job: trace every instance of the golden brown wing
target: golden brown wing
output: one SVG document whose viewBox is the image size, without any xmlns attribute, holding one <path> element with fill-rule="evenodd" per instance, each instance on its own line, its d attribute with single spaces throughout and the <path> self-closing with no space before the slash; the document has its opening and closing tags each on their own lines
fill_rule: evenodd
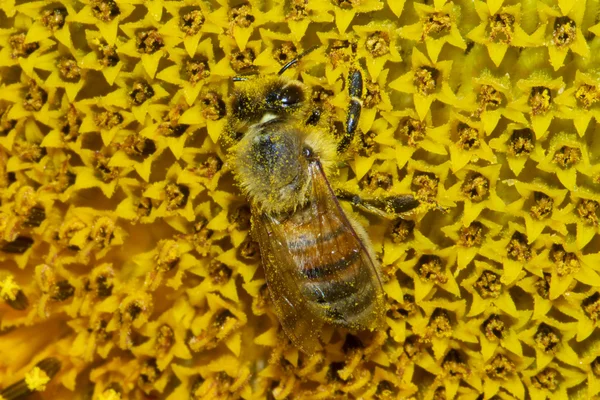
<svg viewBox="0 0 600 400">
<path fill-rule="evenodd" d="M 366 241 L 361 240 L 357 231 L 360 227 L 348 219 L 336 199 L 318 162 L 313 162 L 309 169 L 312 181 L 312 201 L 292 215 L 281 217 L 255 213 L 254 228 L 261 250 L 266 276 L 277 314 L 285 331 L 297 346 L 309 353 L 319 348 L 318 334 L 325 322 L 355 330 L 374 329 L 382 325 L 384 314 L 384 304 L 383 291 L 377 270 L 370 256 Z"/>
<path fill-rule="evenodd" d="M 294 345 L 310 355 L 322 348 L 319 342 L 319 335 L 323 322 L 309 302 L 302 294 L 297 275 L 297 267 L 293 262 L 288 251 L 284 232 L 271 217 L 265 214 L 259 215 L 257 210 L 253 214 L 253 232 L 261 250 L 261 256 L 267 282 L 275 308 L 275 311 L 284 330 Z"/>
</svg>

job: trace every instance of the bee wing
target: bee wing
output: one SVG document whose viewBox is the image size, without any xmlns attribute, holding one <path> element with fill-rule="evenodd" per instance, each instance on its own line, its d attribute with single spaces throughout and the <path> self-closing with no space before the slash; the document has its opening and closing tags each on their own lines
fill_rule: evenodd
<svg viewBox="0 0 600 400">
<path fill-rule="evenodd" d="M 285 234 L 275 219 L 265 214 L 255 217 L 253 212 L 253 230 L 260 247 L 262 260 L 267 282 L 275 308 L 276 313 L 284 330 L 295 346 L 310 354 L 320 350 L 319 335 L 323 322 L 318 314 L 303 295 L 300 288 L 297 273 L 297 266 L 290 255 L 285 238 Z"/>
<path fill-rule="evenodd" d="M 318 340 L 320 330 L 325 322 L 337 324 L 356 329 L 372 329 L 381 325 L 384 312 L 383 290 L 377 270 L 367 249 L 357 233 L 359 227 L 350 222 L 338 202 L 319 163 L 315 162 L 309 168 L 312 182 L 313 200 L 302 212 L 302 222 L 290 223 L 289 219 L 256 212 L 254 228 L 261 250 L 266 277 L 277 314 L 284 329 L 294 344 L 310 354 L 321 347 Z M 351 304 L 340 302 L 336 308 L 332 300 L 346 297 L 348 291 L 352 291 Z M 346 260 L 339 254 L 346 254 Z"/>
</svg>

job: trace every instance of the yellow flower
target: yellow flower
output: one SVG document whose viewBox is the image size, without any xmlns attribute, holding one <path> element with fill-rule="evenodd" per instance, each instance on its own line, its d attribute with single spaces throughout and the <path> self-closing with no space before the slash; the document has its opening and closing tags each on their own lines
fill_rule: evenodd
<svg viewBox="0 0 600 400">
<path fill-rule="evenodd" d="M 331 2 L 327 2 L 322 0 L 317 0 L 318 10 L 322 12 L 325 11 L 333 11 L 335 18 L 335 24 L 340 34 L 344 34 L 354 18 L 358 13 L 367 13 L 383 9 L 384 5 L 382 1 L 376 0 L 335 0 Z"/>
<path fill-rule="evenodd" d="M 144 123 L 148 114 L 154 116 L 156 111 L 160 110 L 164 107 L 160 104 L 164 98 L 169 97 L 169 93 L 159 83 L 153 83 L 148 76 L 142 63 L 137 63 L 135 69 L 130 73 L 120 73 L 115 82 L 119 88 L 111 92 L 97 101 L 96 105 L 106 107 L 116 107 L 130 110 L 133 115 L 138 122 Z M 109 144 L 111 138 L 107 138 Z"/>
<path fill-rule="evenodd" d="M 525 385 L 528 387 L 531 398 L 537 400 L 569 398 L 568 389 L 575 387 L 580 384 L 586 379 L 586 375 L 578 369 L 566 367 L 556 363 L 552 363 L 544 367 L 535 367 L 522 373 Z"/>
<path fill-rule="evenodd" d="M 554 99 L 564 89 L 564 85 L 562 77 L 552 79 L 547 75 L 543 73 L 534 73 L 530 78 L 521 80 L 516 83 L 522 95 L 511 103 L 510 107 L 529 115 L 529 122 L 536 136 L 536 139 L 542 139 L 547 135 L 548 129 L 553 119 L 558 113 L 558 108 L 555 104 Z"/>
<path fill-rule="evenodd" d="M 220 7 L 208 15 L 206 19 L 222 29 L 219 38 L 220 43 L 229 42 L 228 46 L 236 46 L 240 51 L 244 51 L 255 29 L 270 20 L 271 14 L 274 14 L 274 9 L 266 12 L 262 12 L 257 1 L 252 1 L 233 6 L 229 5 L 229 2 L 225 0 L 218 0 Z"/>
<path fill-rule="evenodd" d="M 558 207 L 563 201 L 567 194 L 567 190 L 562 190 L 550 187 L 541 181 L 535 180 L 530 183 L 515 182 L 515 187 L 522 198 L 508 205 L 506 210 L 514 215 L 524 219 L 526 230 L 526 234 L 530 242 L 534 242 L 546 227 L 555 230 L 563 235 L 567 235 L 567 230 L 565 222 L 565 215 L 571 210 L 559 209 Z"/>
<path fill-rule="evenodd" d="M 386 63 L 390 62 L 396 64 L 401 62 L 402 58 L 399 52 L 399 47 L 397 41 L 396 25 L 389 21 L 387 22 L 372 22 L 364 26 L 357 25 L 353 27 L 354 31 L 359 35 L 357 55 L 358 60 L 364 58 L 366 63 L 367 69 L 372 80 L 376 81 L 383 70 Z"/>
<path fill-rule="evenodd" d="M 597 396 L 600 391 L 600 379 L 599 381 L 600 371 L 598 370 L 600 359 L 599 357 L 598 344 L 596 340 L 589 348 L 581 359 L 582 368 L 587 374 L 587 394 L 588 398 L 592 398 L 595 396 Z"/>
<path fill-rule="evenodd" d="M 110 43 L 97 31 L 86 30 L 86 39 L 89 47 L 93 50 L 84 55 L 79 62 L 80 67 L 91 70 L 101 71 L 108 84 L 113 85 L 125 65 L 118 53 L 118 48 L 124 45 L 123 37 L 119 38 L 115 38 L 114 42 Z"/>
<path fill-rule="evenodd" d="M 569 292 L 567 296 L 563 296 L 556 304 L 557 309 L 577 320 L 576 335 L 577 342 L 583 341 L 589 338 L 594 332 L 600 322 L 598 313 L 599 299 L 598 291 L 594 288 L 582 293 Z"/>
<path fill-rule="evenodd" d="M 509 124 L 504 132 L 499 137 L 490 139 L 489 145 L 492 149 L 500 153 L 504 153 L 509 167 L 515 176 L 519 176 L 525 167 L 526 163 L 531 157 L 535 158 L 539 158 L 543 157 L 545 151 L 539 142 L 536 141 L 535 134 L 532 129 L 526 127 L 526 125 L 516 124 Z"/>
<path fill-rule="evenodd" d="M 238 359 L 229 355 L 223 355 L 211 361 L 194 367 L 187 367 L 178 365 L 173 369 L 175 376 L 182 382 L 168 398 L 170 400 L 174 400 L 183 397 L 193 399 L 224 398 L 247 396 L 254 394 L 249 385 L 250 369 L 246 366 L 241 364 Z"/>
<path fill-rule="evenodd" d="M 567 89 L 556 98 L 556 102 L 561 108 L 561 113 L 565 115 L 568 119 L 572 119 L 579 136 L 583 137 L 592 117 L 598 121 L 598 108 L 596 104 L 600 99 L 600 95 L 597 76 L 577 70 L 572 86 Z"/>
<path fill-rule="evenodd" d="M 479 119 L 483 125 L 483 129 L 486 135 L 490 135 L 494 130 L 503 117 L 519 123 L 526 124 L 527 122 L 522 113 L 508 106 L 513 100 L 510 81 L 507 76 L 501 77 L 494 76 L 490 71 L 486 69 L 480 73 L 478 77 L 473 78 L 472 82 L 465 82 L 458 91 L 457 96 L 462 99 L 460 108 L 471 113 L 471 118 Z"/>
<path fill-rule="evenodd" d="M 492 358 L 479 366 L 483 381 L 483 390 L 486 395 L 491 396 L 498 395 L 502 389 L 519 399 L 525 398 L 526 388 L 519 376 L 534 360 L 528 357 L 517 357 L 506 351 L 498 350 Z"/>
<path fill-rule="evenodd" d="M 582 0 L 535 1 L 275 0 L 271 1 L 59 0 L 53 2 L 0 0 L 0 399 L 21 399 L 27 396 L 115 400 L 132 398 L 201 399 L 286 399 L 375 398 L 379 399 L 586 398 L 600 395 L 600 361 L 596 331 L 600 322 L 599 183 L 597 121 L 598 75 L 596 5 Z M 242 80 L 265 82 L 296 57 L 281 79 L 297 79 L 303 83 L 307 127 L 291 126 L 337 137 L 343 132 L 350 105 L 349 72 L 362 72 L 361 114 L 352 144 L 337 160 L 338 173 L 327 177 L 343 208 L 365 227 L 384 291 L 385 321 L 372 332 L 351 332 L 329 325 L 319 333 L 323 349 L 309 357 L 294 346 L 282 329 L 261 264 L 261 250 L 252 233 L 253 209 L 230 173 L 232 157 L 220 144 L 221 133 L 246 130 L 231 124 L 231 95 Z M 374 200 L 411 194 L 421 205 L 404 215 L 366 215 L 353 195 Z"/>
<path fill-rule="evenodd" d="M 571 217 L 565 219 L 570 223 L 575 223 L 577 227 L 577 231 L 576 238 L 577 248 L 582 249 L 587 245 L 594 236 L 598 229 L 598 217 L 596 211 L 598 209 L 600 197 L 599 195 L 590 191 L 585 188 L 580 188 L 577 195 L 572 196 L 572 202 L 570 205 Z"/>
<path fill-rule="evenodd" d="M 158 68 L 158 65 L 162 58 L 168 56 L 171 46 L 167 37 L 159 32 L 160 23 L 148 15 L 144 20 L 137 22 L 125 24 L 120 24 L 119 28 L 123 30 L 129 39 L 117 48 L 118 53 L 134 58 L 139 58 L 142 66 L 150 79 L 154 78 Z"/>
<path fill-rule="evenodd" d="M 452 65 L 452 61 L 444 61 L 432 62 L 422 53 L 415 47 L 412 52 L 411 63 L 412 70 L 393 81 L 389 85 L 392 89 L 406 93 L 413 94 L 413 99 L 414 105 L 421 121 L 424 120 L 428 112 L 433 101 L 437 100 L 447 104 L 454 104 L 457 100 L 450 86 L 448 81 Z"/>
<path fill-rule="evenodd" d="M 440 250 L 432 254 L 423 254 L 416 258 L 399 263 L 399 268 L 407 275 L 414 279 L 415 300 L 418 305 L 423 300 L 431 298 L 434 293 L 438 290 L 438 287 L 458 296 L 459 288 L 452 272 L 456 258 L 456 255 L 452 248 Z"/>
<path fill-rule="evenodd" d="M 485 2 L 477 0 L 475 3 L 475 9 L 481 21 L 479 25 L 468 33 L 467 37 L 475 42 L 486 46 L 490 57 L 498 68 L 502 62 L 507 51 L 511 47 L 523 47 L 538 46 L 542 45 L 544 30 L 541 26 L 530 37 L 521 26 L 522 15 L 521 10 L 521 4 L 509 5 L 503 6 L 503 1 L 486 0 Z"/>
<path fill-rule="evenodd" d="M 482 361 L 486 362 L 490 361 L 495 354 L 505 350 L 522 359 L 524 364 L 532 361 L 524 357 L 522 344 L 519 338 L 518 334 L 531 318 L 531 311 L 517 311 L 518 317 L 514 318 L 502 312 L 496 313 L 486 310 L 481 316 L 472 322 L 473 325 L 479 327 L 478 338 L 481 349 Z"/>
<path fill-rule="evenodd" d="M 447 43 L 464 50 L 467 46 L 459 31 L 457 24 L 459 23 L 460 15 L 460 7 L 451 1 L 443 0 L 435 0 L 433 6 L 418 3 L 414 3 L 414 8 L 420 20 L 417 24 L 405 26 L 399 29 L 399 35 L 404 38 L 418 42 L 424 42 L 429 56 L 434 63 L 438 62 L 438 57 L 445 43 Z"/>
<path fill-rule="evenodd" d="M 574 135 L 566 133 L 559 133 L 551 138 L 545 156 L 536 152 L 534 160 L 537 161 L 537 168 L 545 172 L 550 172 L 555 174 L 563 186 L 570 190 L 574 190 L 577 186 L 577 178 L 578 172 L 589 177 L 593 175 L 593 167 L 591 166 L 590 157 L 586 143 L 583 142 Z"/>
<path fill-rule="evenodd" d="M 118 2 L 90 0 L 84 0 L 85 6 L 75 15 L 73 15 L 73 22 L 77 22 L 90 25 L 97 27 L 100 34 L 104 41 L 110 46 L 117 44 L 118 38 L 118 30 L 121 22 L 127 19 L 132 14 L 135 9 L 135 5 L 131 2 Z"/>
<path fill-rule="evenodd" d="M 329 23 L 333 22 L 335 17 L 329 13 L 324 11 L 329 10 L 330 4 L 327 0 L 316 0 L 308 2 L 301 0 L 292 0 L 290 8 L 285 2 L 275 2 L 273 13 L 270 14 L 272 20 L 280 22 L 286 23 L 289 29 L 292 39 L 296 42 L 300 42 L 304 36 L 311 22 L 318 23 Z"/>
<path fill-rule="evenodd" d="M 576 367 L 579 365 L 579 358 L 577 354 L 571 347 L 568 342 L 576 335 L 576 324 L 559 322 L 549 317 L 544 317 L 538 320 L 530 320 L 528 329 L 523 330 L 518 334 L 521 341 L 535 350 L 536 356 L 536 368 L 541 369 L 547 366 L 553 361 L 558 361 Z"/>
<path fill-rule="evenodd" d="M 169 38 L 174 50 L 176 45 L 182 42 L 189 57 L 193 58 L 196 54 L 200 42 L 203 37 L 211 33 L 218 34 L 222 32 L 222 28 L 208 18 L 211 13 L 210 8 L 204 3 L 190 0 L 179 2 L 163 2 L 164 7 L 168 12 L 173 17 L 161 26 L 159 32 Z"/>
<path fill-rule="evenodd" d="M 509 292 L 510 287 L 505 287 L 501 280 L 502 271 L 487 263 L 481 262 L 476 260 L 474 272 L 467 278 L 462 281 L 461 285 L 473 296 L 473 301 L 467 316 L 476 316 L 486 311 L 494 310 L 493 311 L 506 314 L 514 318 L 518 318 L 519 314 Z"/>
<path fill-rule="evenodd" d="M 467 226 L 476 219 L 484 209 L 499 211 L 504 210 L 505 205 L 501 198 L 498 196 L 496 187 L 500 170 L 499 165 L 492 165 L 481 168 L 466 166 L 455 174 L 461 180 L 446 191 L 447 198 L 455 202 L 464 202 L 464 213 L 462 217 L 463 226 Z"/>
<path fill-rule="evenodd" d="M 584 4 L 581 0 L 574 1 L 559 1 L 558 8 L 541 3 L 538 8 L 541 24 L 545 25 L 546 35 L 546 43 L 548 50 L 550 62 L 555 71 L 562 67 L 569 50 L 584 58 L 590 57 L 590 50 L 582 31 L 583 18 L 585 9 Z"/>
<path fill-rule="evenodd" d="M 484 257 L 494 252 L 494 242 L 492 238 L 497 236 L 502 230 L 501 226 L 488 219 L 480 217 L 467 226 L 463 226 L 462 222 L 458 221 L 454 224 L 443 227 L 442 230 L 446 236 L 455 242 L 455 247 L 457 255 L 457 272 L 465 269 L 478 254 Z"/>
<path fill-rule="evenodd" d="M 484 160 L 491 164 L 495 164 L 497 160 L 492 150 L 488 145 L 485 138 L 483 123 L 474 122 L 463 116 L 455 112 L 450 118 L 447 124 L 445 124 L 436 129 L 437 137 L 439 141 L 447 145 L 449 149 L 450 155 L 451 168 L 454 173 L 463 168 L 471 162 L 476 162 L 480 160 Z"/>
</svg>

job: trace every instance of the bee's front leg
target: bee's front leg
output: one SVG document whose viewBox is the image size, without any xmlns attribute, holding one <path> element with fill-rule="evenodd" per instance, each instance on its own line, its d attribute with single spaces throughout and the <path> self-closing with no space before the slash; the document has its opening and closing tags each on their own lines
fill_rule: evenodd
<svg viewBox="0 0 600 400">
<path fill-rule="evenodd" d="M 367 212 L 390 220 L 395 219 L 418 207 L 420 203 L 413 195 L 396 195 L 374 198 L 365 197 L 349 191 L 340 189 L 335 191 L 336 197 L 342 201 L 349 201 L 355 206 Z"/>
<path fill-rule="evenodd" d="M 350 103 L 348 107 L 346 123 L 344 135 L 338 144 L 337 152 L 341 153 L 345 151 L 352 141 L 359 122 L 362 109 L 363 81 L 362 72 L 358 69 L 353 69 L 349 72 L 347 81 L 348 91 L 350 99 Z"/>
</svg>

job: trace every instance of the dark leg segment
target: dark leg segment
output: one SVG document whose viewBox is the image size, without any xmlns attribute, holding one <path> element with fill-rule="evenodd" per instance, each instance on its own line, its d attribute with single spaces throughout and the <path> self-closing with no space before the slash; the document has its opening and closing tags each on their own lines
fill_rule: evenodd
<svg viewBox="0 0 600 400">
<path fill-rule="evenodd" d="M 345 131 L 345 133 L 338 145 L 338 152 L 342 152 L 346 150 L 350 144 L 353 138 L 359 122 L 362 108 L 363 80 L 361 71 L 357 69 L 354 69 L 349 72 L 347 84 L 348 84 L 348 91 L 350 99 L 350 103 L 348 109 Z"/>
<path fill-rule="evenodd" d="M 391 219 L 395 218 L 400 214 L 407 212 L 419 206 L 420 202 L 411 195 L 400 195 L 377 198 L 364 198 L 357 194 L 342 190 L 336 190 L 336 195 L 339 200 L 349 201 L 354 205 L 368 212 L 379 216 L 385 218 Z"/>
</svg>

